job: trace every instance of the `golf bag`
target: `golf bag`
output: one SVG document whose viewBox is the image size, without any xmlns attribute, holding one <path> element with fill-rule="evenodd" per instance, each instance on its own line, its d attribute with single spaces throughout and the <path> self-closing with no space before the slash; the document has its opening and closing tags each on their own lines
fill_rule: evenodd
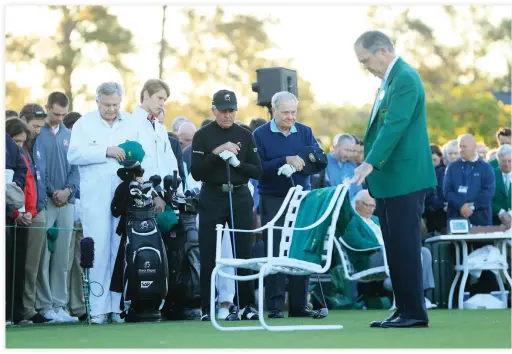
<svg viewBox="0 0 512 354">
<path fill-rule="evenodd" d="M 125 252 L 124 285 L 123 295 L 124 299 L 126 318 L 128 322 L 157 321 L 161 319 L 160 312 L 164 304 L 168 289 L 168 262 L 165 247 L 156 223 L 153 206 L 144 208 L 132 208 L 128 209 L 126 232 L 127 238 Z"/>
<path fill-rule="evenodd" d="M 113 217 L 121 217 L 116 232 L 122 237 L 112 277 L 110 290 L 123 293 L 120 307 L 127 322 L 157 321 L 161 319 L 160 311 L 164 304 L 168 289 L 168 265 L 165 247 L 156 223 L 153 200 L 156 193 L 152 187 L 152 183 L 148 182 L 142 184 L 136 181 L 136 177 L 141 177 L 144 172 L 139 162 L 124 160 L 124 167 L 118 170 L 118 175 L 123 181 L 116 190 L 111 206 Z"/>
</svg>

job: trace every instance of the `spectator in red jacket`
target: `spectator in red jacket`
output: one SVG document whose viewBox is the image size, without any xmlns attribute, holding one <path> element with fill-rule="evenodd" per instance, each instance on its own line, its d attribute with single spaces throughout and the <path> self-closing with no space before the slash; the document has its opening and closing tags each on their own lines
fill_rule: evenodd
<svg viewBox="0 0 512 354">
<path fill-rule="evenodd" d="M 36 296 L 39 292 L 37 288 L 37 276 L 39 269 L 41 256 L 43 248 L 47 246 L 45 228 L 45 207 L 47 198 L 45 193 L 44 182 L 39 173 L 35 168 L 30 155 L 22 148 L 30 134 L 30 130 L 25 122 L 17 118 L 6 120 L 6 133 L 11 136 L 22 152 L 22 157 L 27 168 L 24 191 L 25 197 L 25 204 L 23 208 L 13 211 L 13 217 L 18 225 L 22 227 L 17 230 L 17 239 L 15 274 L 17 285 L 15 283 L 15 308 L 14 323 L 22 320 L 27 322 L 40 323 L 49 322 L 36 311 Z M 16 289 L 20 292 L 16 295 Z"/>
</svg>

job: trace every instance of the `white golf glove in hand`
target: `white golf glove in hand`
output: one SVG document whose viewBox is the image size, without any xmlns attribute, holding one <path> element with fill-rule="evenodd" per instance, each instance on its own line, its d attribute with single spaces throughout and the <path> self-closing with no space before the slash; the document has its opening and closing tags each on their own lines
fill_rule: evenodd
<svg viewBox="0 0 512 354">
<path fill-rule="evenodd" d="M 234 166 L 232 167 L 236 167 L 241 164 L 240 163 L 240 162 L 234 153 L 230 151 L 226 150 L 222 152 L 218 155 L 224 160 L 228 160 L 230 165 Z"/>
<path fill-rule="evenodd" d="M 294 166 L 287 164 L 285 164 L 279 168 L 277 174 L 277 175 L 281 175 L 282 174 L 287 177 L 291 177 L 292 174 L 296 172 L 296 170 Z"/>
</svg>

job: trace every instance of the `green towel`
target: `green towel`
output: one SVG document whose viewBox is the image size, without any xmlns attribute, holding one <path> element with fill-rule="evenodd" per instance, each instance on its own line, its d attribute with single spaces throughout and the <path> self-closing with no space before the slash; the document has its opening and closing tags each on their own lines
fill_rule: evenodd
<svg viewBox="0 0 512 354">
<path fill-rule="evenodd" d="M 54 226 L 47 230 L 47 240 L 48 248 L 50 252 L 54 252 L 55 250 L 55 243 L 58 237 L 58 228 Z"/>
<path fill-rule="evenodd" d="M 166 205 L 164 212 L 161 213 L 156 216 L 156 221 L 158 225 L 159 229 L 161 233 L 165 234 L 171 231 L 172 227 L 178 223 L 178 218 L 173 209 L 168 205 Z"/>
<path fill-rule="evenodd" d="M 321 259 L 324 243 L 324 237 L 331 222 L 332 218 L 332 211 L 330 216 L 326 218 L 323 223 L 312 229 L 303 231 L 294 231 L 289 256 L 291 258 L 302 260 L 321 265 L 322 261 Z M 327 208 L 334 194 L 336 187 L 329 187 L 311 191 L 301 202 L 295 225 L 296 228 L 308 226 L 316 222 L 323 214 Z M 351 218 L 355 215 L 355 211 L 351 207 L 348 195 L 345 196 L 336 225 L 335 235 L 337 237 L 343 234 Z"/>
</svg>

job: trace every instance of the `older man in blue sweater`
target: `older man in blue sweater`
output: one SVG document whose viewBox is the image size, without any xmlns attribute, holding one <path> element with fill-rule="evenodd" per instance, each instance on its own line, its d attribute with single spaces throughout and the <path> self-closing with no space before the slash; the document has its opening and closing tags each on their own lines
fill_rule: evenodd
<svg viewBox="0 0 512 354">
<path fill-rule="evenodd" d="M 305 171 L 306 162 L 299 155 L 308 146 L 318 147 L 318 144 L 312 132 L 311 128 L 296 121 L 296 117 L 298 102 L 297 98 L 291 93 L 284 91 L 275 94 L 272 99 L 272 105 L 273 119 L 253 132 L 263 169 L 263 174 L 259 182 L 260 206 L 261 221 L 263 226 L 269 222 L 277 213 L 288 191 L 293 184 L 300 185 L 306 190 L 311 188 L 310 181 L 310 175 L 319 172 L 311 170 Z M 267 276 L 265 294 L 269 318 L 284 318 L 283 310 L 285 299 L 285 284 L 286 274 L 276 274 Z M 315 313 L 306 308 L 306 298 L 308 282 L 308 276 L 289 276 L 289 317 L 309 317 Z M 278 255 L 281 236 L 281 232 L 274 231 L 273 250 L 274 256 Z M 275 224 L 282 226 L 284 222 L 284 216 Z M 265 236 L 265 250 L 267 250 L 267 236 Z"/>
<path fill-rule="evenodd" d="M 475 226 L 488 226 L 492 225 L 492 200 L 495 189 L 495 175 L 490 165 L 479 157 L 476 151 L 477 146 L 475 137 L 470 134 L 466 134 L 458 138 L 459 149 L 461 157 L 448 165 L 443 183 L 443 191 L 445 199 L 448 203 L 447 212 L 448 219 L 461 217 L 469 219 L 470 223 Z"/>
</svg>

